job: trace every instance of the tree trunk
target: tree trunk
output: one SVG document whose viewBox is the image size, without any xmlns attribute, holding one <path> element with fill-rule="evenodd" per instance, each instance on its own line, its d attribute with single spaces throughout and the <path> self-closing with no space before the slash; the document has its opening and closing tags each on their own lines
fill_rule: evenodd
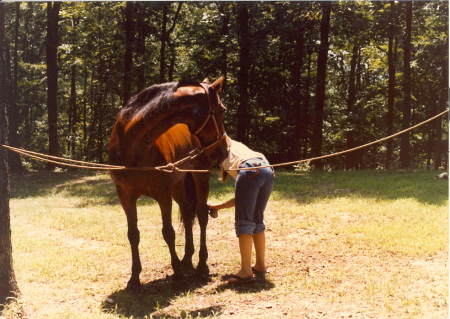
<svg viewBox="0 0 450 319">
<path fill-rule="evenodd" d="M 131 74 L 133 62 L 133 51 L 135 38 L 134 15 L 134 2 L 130 1 L 126 1 L 125 18 L 125 47 L 124 66 L 123 103 L 124 107 L 131 96 L 132 92 L 131 85 Z"/>
<path fill-rule="evenodd" d="M 308 49 L 307 72 L 307 77 L 305 85 L 304 94 L 304 104 L 302 116 L 305 122 L 305 133 L 303 145 L 304 145 L 303 151 L 302 158 L 307 158 L 308 154 L 309 131 L 310 125 L 310 121 L 311 115 L 309 114 L 310 102 L 311 79 L 312 57 L 312 50 Z"/>
<path fill-rule="evenodd" d="M 238 30 L 238 41 L 240 49 L 239 52 L 239 70 L 237 76 L 239 99 L 237 111 L 237 132 L 236 139 L 244 143 L 244 144 L 248 142 L 248 134 L 249 114 L 248 110 L 249 106 L 249 69 L 251 62 L 250 55 L 250 44 L 249 19 L 248 4 L 245 2 L 237 2 L 238 10 L 237 18 Z"/>
<path fill-rule="evenodd" d="M 88 95 L 87 89 L 88 75 L 88 71 L 87 67 L 84 67 L 84 71 L 83 92 L 83 120 L 82 118 L 83 124 L 83 146 L 81 149 L 83 150 L 84 154 L 86 154 L 87 142 L 87 107 L 87 100 L 88 98 L 87 93 Z"/>
<path fill-rule="evenodd" d="M 442 62 L 442 66 L 441 89 L 439 94 L 438 107 L 438 113 L 443 112 L 448 106 L 448 99 L 449 75 L 448 62 L 449 64 L 448 55 L 448 51 L 449 41 L 447 37 L 444 51 L 445 53 L 445 57 Z M 434 170 L 438 170 L 442 164 L 447 171 L 448 168 L 448 157 L 446 158 L 445 163 L 442 163 L 443 146 L 442 143 L 442 117 L 435 120 L 435 127 L 436 137 L 434 149 Z M 448 114 L 447 117 L 448 120 Z"/>
<path fill-rule="evenodd" d="M 0 314 L 9 297 L 16 297 L 20 292 L 15 277 L 13 265 L 10 220 L 9 197 L 10 199 L 7 153 L 6 149 L 0 146 Z M 8 49 L 5 36 L 5 3 L 1 1 L 0 6 L 0 89 L 2 93 L 0 96 L 0 145 L 7 144 L 7 109 L 10 102 L 11 87 L 10 74 L 10 67 L 6 52 Z"/>
<path fill-rule="evenodd" d="M 18 131 L 20 123 L 20 117 L 19 106 L 17 102 L 19 98 L 18 85 L 18 72 L 19 68 L 18 53 L 19 38 L 20 16 L 20 2 L 17 2 L 15 7 L 16 11 L 15 30 L 14 40 L 13 63 L 14 67 L 13 86 L 12 92 L 13 90 L 12 100 L 9 107 L 9 112 L 8 116 L 9 124 L 8 141 L 10 146 L 19 147 L 19 140 Z M 19 154 L 14 152 L 9 152 L 8 155 L 9 168 L 12 173 L 20 172 L 24 170 L 21 159 Z M 9 56 L 9 50 L 5 53 Z"/>
<path fill-rule="evenodd" d="M 48 91 L 47 92 L 48 121 L 49 129 L 49 155 L 58 156 L 59 148 L 58 144 L 57 107 L 58 70 L 57 61 L 57 49 L 59 40 L 58 29 L 59 13 L 61 2 L 47 2 L 47 31 L 46 54 Z M 55 165 L 49 163 L 46 169 L 54 169 Z"/>
<path fill-rule="evenodd" d="M 170 36 L 173 31 L 175 28 L 177 21 L 183 2 L 179 2 L 178 5 L 177 10 L 174 16 L 172 25 L 166 32 L 166 37 L 165 35 L 167 45 L 169 48 L 169 64 L 168 73 L 167 78 L 168 76 L 168 81 L 173 81 L 175 68 L 176 57 L 176 53 L 175 51 L 176 47 L 174 42 L 170 40 Z"/>
<path fill-rule="evenodd" d="M 165 81 L 165 55 L 167 39 L 167 18 L 168 6 L 171 4 L 163 4 L 162 20 L 161 37 L 160 58 L 160 83 L 166 82 Z"/>
<path fill-rule="evenodd" d="M 304 35 L 305 29 L 302 21 L 296 26 L 295 35 L 295 52 L 296 54 L 293 67 L 291 72 L 293 89 L 292 93 L 293 103 L 294 126 L 295 126 L 293 138 L 292 153 L 290 160 L 294 161 L 300 159 L 302 156 L 302 147 L 305 148 L 304 143 L 306 139 L 308 130 L 308 123 L 307 118 L 304 117 L 305 113 L 305 107 L 307 111 L 307 106 L 305 103 L 305 99 L 302 93 L 302 72 L 304 64 L 305 48 L 305 39 Z"/>
<path fill-rule="evenodd" d="M 388 100 L 387 123 L 387 136 L 393 135 L 394 115 L 395 87 L 395 54 L 394 49 L 395 27 L 394 21 L 395 13 L 394 8 L 395 4 L 394 1 L 390 1 L 390 22 L 388 30 Z M 393 139 L 388 139 L 386 146 L 386 153 L 385 168 L 388 169 L 390 168 L 392 160 L 393 148 Z"/>
<path fill-rule="evenodd" d="M 71 88 L 70 92 L 69 111 L 69 145 L 68 150 L 71 155 L 75 154 L 76 139 L 75 139 L 77 120 L 77 114 L 76 91 L 76 66 L 74 63 L 71 67 Z"/>
<path fill-rule="evenodd" d="M 137 75 L 136 92 L 131 92 L 133 94 L 142 90 L 147 87 L 145 75 L 146 71 L 146 63 L 144 62 L 146 57 L 146 46 L 145 42 L 147 34 L 146 28 L 148 27 L 147 22 L 142 19 L 138 19 L 136 27 L 137 28 L 136 35 L 136 46 L 135 48 L 136 58 L 140 59 L 137 68 Z M 136 13 L 139 13 L 141 17 L 144 11 L 145 13 L 143 2 L 136 2 Z"/>
<path fill-rule="evenodd" d="M 412 18 L 412 1 L 405 1 L 406 9 L 406 23 L 404 47 L 404 84 L 403 86 L 404 96 L 402 114 L 403 112 L 402 127 L 403 130 L 409 128 L 411 124 L 411 109 L 412 105 L 411 92 L 411 69 L 410 65 L 411 55 L 411 40 Z M 402 134 L 401 138 L 400 153 L 400 167 L 403 169 L 408 169 L 410 165 L 410 132 Z"/>
<path fill-rule="evenodd" d="M 329 31 L 330 27 L 331 5 L 332 5 L 330 1 L 322 2 L 322 18 L 320 30 L 320 36 L 321 40 L 318 57 L 317 72 L 316 97 L 314 113 L 314 118 L 312 134 L 311 142 L 312 141 L 311 147 L 312 157 L 320 157 L 322 153 L 322 149 L 324 110 L 325 99 L 326 77 L 326 73 L 329 44 Z M 314 163 L 317 168 L 322 168 L 322 161 L 319 160 Z"/>
<path fill-rule="evenodd" d="M 224 39 L 223 44 L 221 50 L 221 55 L 220 64 L 221 74 L 227 79 L 228 69 L 228 49 L 229 43 L 227 39 L 229 38 L 229 28 L 230 14 L 228 8 L 228 3 L 222 4 L 218 1 L 217 5 L 222 17 L 221 32 L 221 38 Z M 224 81 L 222 89 L 226 90 L 227 81 Z"/>
<path fill-rule="evenodd" d="M 355 137 L 356 127 L 358 124 L 354 108 L 356 97 L 356 68 L 358 57 L 359 52 L 359 48 L 356 44 L 353 47 L 352 57 L 350 63 L 349 86 L 348 90 L 347 107 L 347 119 L 346 142 L 346 149 L 353 149 L 356 145 Z M 346 154 L 346 170 L 355 169 L 358 161 L 359 151 L 355 151 Z"/>
</svg>

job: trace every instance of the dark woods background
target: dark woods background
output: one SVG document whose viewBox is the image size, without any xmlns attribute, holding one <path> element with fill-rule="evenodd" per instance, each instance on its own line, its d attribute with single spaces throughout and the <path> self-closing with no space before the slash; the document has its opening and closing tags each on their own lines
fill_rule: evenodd
<svg viewBox="0 0 450 319">
<path fill-rule="evenodd" d="M 89 161 L 105 162 L 109 135 L 118 112 L 128 98 L 151 84 L 184 79 L 202 80 L 208 76 L 215 79 L 224 74 L 228 80 L 222 99 L 228 108 L 226 128 L 230 136 L 266 154 L 272 163 L 293 161 L 344 150 L 384 137 L 425 120 L 448 107 L 448 1 L 301 2 L 220 2 L 6 2 L 6 36 L 9 46 L 10 89 L 6 91 L 9 101 L 9 144 L 30 150 Z M 448 138 L 446 117 L 432 122 L 398 138 L 350 154 L 310 163 L 316 167 L 335 169 L 391 168 L 438 168 L 446 164 Z M 37 169 L 47 167 L 44 163 L 12 155 L 10 162 L 12 170 L 19 171 L 23 167 Z"/>
</svg>

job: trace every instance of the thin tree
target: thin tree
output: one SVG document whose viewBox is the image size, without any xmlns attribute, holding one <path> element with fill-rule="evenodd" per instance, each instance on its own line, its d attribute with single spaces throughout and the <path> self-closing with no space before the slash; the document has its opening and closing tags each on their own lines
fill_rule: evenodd
<svg viewBox="0 0 450 319">
<path fill-rule="evenodd" d="M 448 54 L 449 40 L 447 36 L 446 42 L 444 48 L 444 54 L 445 58 L 442 61 L 442 72 L 440 89 L 438 102 L 437 108 L 439 113 L 440 112 L 444 111 L 447 106 L 448 108 L 448 93 L 449 81 Z M 438 170 L 442 164 L 442 155 L 443 151 L 442 138 L 442 118 L 440 118 L 435 121 L 435 126 L 436 138 L 434 148 L 434 170 Z M 445 164 L 444 162 L 444 167 L 447 171 L 448 167 L 448 157 Z"/>
<path fill-rule="evenodd" d="M 249 4 L 245 2 L 238 2 L 237 5 L 238 10 L 237 17 L 238 32 L 239 54 L 239 70 L 237 75 L 239 99 L 237 110 L 237 140 L 247 143 L 248 137 L 248 130 L 249 116 L 248 111 L 249 105 L 249 70 L 251 62 L 250 53 L 250 47 L 249 14 Z"/>
<path fill-rule="evenodd" d="M 8 113 L 9 128 L 8 137 L 9 145 L 15 147 L 19 147 L 19 139 L 18 130 L 20 122 L 20 115 L 18 102 L 19 98 L 18 80 L 19 78 L 18 72 L 19 68 L 19 59 L 18 55 L 20 16 L 20 2 L 15 3 L 15 10 L 16 16 L 14 26 L 14 40 L 13 61 L 13 83 L 12 88 L 13 94 L 11 95 L 12 99 Z M 12 173 L 20 172 L 24 170 L 19 154 L 14 152 L 9 152 L 8 156 L 9 168 Z"/>
<path fill-rule="evenodd" d="M 124 88 L 123 97 L 123 105 L 125 106 L 127 102 L 131 96 L 132 92 L 131 79 L 131 74 L 133 62 L 133 55 L 135 39 L 134 7 L 135 3 L 133 1 L 129 1 L 126 3 L 125 14 L 125 21 L 124 25 L 125 29 L 125 45 L 124 68 L 124 79 L 123 90 Z"/>
<path fill-rule="evenodd" d="M 402 112 L 403 114 L 402 125 L 402 129 L 407 129 L 411 123 L 411 109 L 412 105 L 411 92 L 411 68 L 410 64 L 411 56 L 411 41 L 412 19 L 412 1 L 405 1 L 406 9 L 406 21 L 404 47 L 404 74 L 403 91 L 404 95 Z M 400 166 L 403 170 L 409 168 L 410 162 L 410 132 L 401 135 L 400 156 Z"/>
<path fill-rule="evenodd" d="M 322 153 L 323 127 L 325 98 L 326 78 L 326 73 L 328 56 L 329 44 L 330 16 L 331 16 L 331 1 L 324 1 L 322 4 L 322 18 L 320 30 L 320 45 L 317 63 L 317 73 L 316 98 L 314 112 L 314 117 L 311 144 L 311 152 L 313 157 L 319 157 Z M 316 167 L 321 168 L 322 166 L 321 160 L 316 162 Z"/>
<path fill-rule="evenodd" d="M 48 87 L 47 94 L 48 119 L 49 131 L 49 155 L 58 156 L 59 149 L 58 142 L 58 131 L 57 120 L 58 116 L 57 103 L 58 76 L 57 53 L 59 38 L 58 29 L 59 13 L 61 2 L 47 2 L 47 31 L 46 52 L 47 74 L 47 83 Z M 48 164 L 47 169 L 54 169 L 54 164 Z"/>
<path fill-rule="evenodd" d="M 162 21 L 161 36 L 160 59 L 160 83 L 164 82 L 166 78 L 166 48 L 169 43 L 170 45 L 170 36 L 175 28 L 179 14 L 183 4 L 183 2 L 179 2 L 176 12 L 174 16 L 172 26 L 168 29 L 168 18 L 169 11 L 171 4 L 170 2 L 163 4 Z M 174 63 L 174 59 L 173 61 L 172 66 Z"/>
<path fill-rule="evenodd" d="M 349 85 L 347 101 L 347 112 L 349 120 L 348 121 L 348 129 L 346 133 L 346 145 L 347 149 L 355 148 L 356 144 L 355 130 L 357 125 L 355 112 L 354 107 L 356 99 L 356 67 L 358 62 L 359 56 L 359 46 L 355 44 L 352 50 L 352 57 L 350 62 Z M 360 158 L 360 152 L 355 151 L 346 154 L 346 169 L 348 170 L 356 168 L 358 159 Z"/>
<path fill-rule="evenodd" d="M 396 12 L 395 11 L 395 5 L 394 1 L 390 1 L 390 13 L 388 31 L 388 95 L 387 128 L 387 136 L 393 135 L 394 115 L 395 89 L 395 51 L 394 47 L 395 33 L 395 25 L 394 20 Z M 393 147 L 392 139 L 388 139 L 386 146 L 386 151 L 385 168 L 389 169 L 392 161 Z"/>
<path fill-rule="evenodd" d="M 13 267 L 10 218 L 9 200 L 10 196 L 9 185 L 8 165 L 6 149 L 1 146 L 7 143 L 7 110 L 8 106 L 11 102 L 11 86 L 10 67 L 7 52 L 8 48 L 5 36 L 5 3 L 0 1 L 0 89 L 2 93 L 0 97 L 0 314 L 10 297 L 17 297 L 20 292 L 15 277 Z"/>
<path fill-rule="evenodd" d="M 305 55 L 306 51 L 305 44 L 305 35 L 307 19 L 303 17 L 297 20 L 292 26 L 294 31 L 293 42 L 293 47 L 295 48 L 294 59 L 291 70 L 292 96 L 292 114 L 294 126 L 294 130 L 291 153 L 289 157 L 290 160 L 297 160 L 302 157 L 302 151 L 307 147 L 305 141 L 307 140 L 308 130 L 308 107 L 303 89 L 302 73 L 304 66 Z M 297 11 L 295 13 L 299 16 L 303 16 L 305 15 L 303 11 L 305 5 L 301 3 L 296 3 L 296 7 Z"/>
</svg>

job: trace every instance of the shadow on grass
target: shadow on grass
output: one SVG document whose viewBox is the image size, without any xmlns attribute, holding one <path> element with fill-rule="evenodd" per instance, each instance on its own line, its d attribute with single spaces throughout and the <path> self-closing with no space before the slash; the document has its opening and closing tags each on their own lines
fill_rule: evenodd
<svg viewBox="0 0 450 319">
<path fill-rule="evenodd" d="M 11 194 L 11 198 L 20 198 L 44 196 L 57 193 L 70 188 L 72 184 L 76 185 L 76 182 L 87 178 L 97 176 L 96 172 L 92 171 L 71 171 L 61 172 L 39 171 L 32 171 L 27 173 L 17 174 L 11 174 L 10 178 Z"/>
<path fill-rule="evenodd" d="M 193 318 L 201 318 L 215 316 L 222 314 L 224 306 L 216 305 L 187 311 L 183 310 L 176 317 L 164 312 L 164 308 L 169 307 L 174 299 L 193 293 L 197 289 L 205 286 L 209 283 L 201 280 L 194 276 L 181 281 L 175 281 L 171 275 L 164 278 L 155 280 L 143 285 L 142 291 L 136 292 L 123 289 L 115 292 L 108 296 L 109 303 L 105 301 L 102 306 L 104 313 L 112 313 L 129 318 L 141 318 L 145 317 L 158 318 L 181 318 L 189 316 Z M 217 294 L 226 290 L 232 290 L 240 294 L 256 293 L 269 290 L 275 287 L 273 283 L 262 277 L 258 277 L 255 281 L 248 283 L 233 286 L 226 283 L 219 285 L 216 289 Z"/>
<path fill-rule="evenodd" d="M 218 305 L 194 310 L 188 312 L 184 311 L 178 316 L 173 316 L 164 312 L 163 309 L 171 305 L 171 303 L 175 298 L 192 293 L 193 291 L 206 285 L 206 281 L 198 279 L 195 275 L 182 280 L 174 280 L 172 275 L 164 278 L 155 280 L 143 285 L 142 290 L 138 292 L 123 289 L 115 292 L 108 296 L 110 303 L 104 302 L 102 306 L 103 311 L 107 313 L 114 313 L 125 317 L 134 318 L 141 318 L 145 317 L 158 318 L 177 318 L 190 316 L 194 318 L 210 317 L 221 313 L 223 307 Z"/>
<path fill-rule="evenodd" d="M 380 199 L 381 200 L 393 200 L 405 198 L 415 198 L 418 202 L 433 205 L 444 205 L 448 200 L 448 180 L 434 180 L 435 171 L 407 171 L 395 170 L 391 171 L 377 170 L 341 171 L 326 172 L 322 171 L 300 172 L 285 171 L 278 169 L 274 190 L 275 195 L 284 199 L 293 199 L 303 204 L 319 199 L 355 196 Z M 85 198 L 87 207 L 94 199 L 96 204 L 117 205 L 118 201 L 114 184 L 105 172 L 101 172 L 102 178 L 96 178 L 100 173 L 93 171 L 83 171 L 49 172 L 43 171 L 11 176 L 11 198 L 21 198 L 43 196 L 60 193 Z M 210 196 L 217 196 L 226 195 L 234 192 L 234 182 L 230 180 L 226 185 L 218 181 L 216 174 L 212 174 L 210 181 Z M 153 200 L 142 197 L 141 204 L 152 203 Z"/>
<path fill-rule="evenodd" d="M 272 289 L 276 286 L 272 282 L 261 276 L 258 276 L 254 281 L 243 283 L 232 285 L 225 283 L 217 287 L 217 292 L 222 292 L 229 289 L 234 291 L 237 293 L 245 294 L 250 293 L 258 293 L 263 291 L 267 291 Z"/>
<path fill-rule="evenodd" d="M 66 194 L 69 196 L 79 197 L 85 199 L 80 207 L 87 207 L 93 204 L 98 205 L 118 205 L 119 201 L 117 195 L 115 185 L 109 176 L 108 172 L 82 171 L 53 172 L 43 171 L 35 171 L 22 174 L 14 174 L 10 176 L 11 192 L 11 199 L 23 198 L 47 196 L 57 194 Z M 154 203 L 154 200 L 147 197 L 142 197 L 138 204 L 149 204 Z"/>
<path fill-rule="evenodd" d="M 434 179 L 436 172 L 423 170 L 394 170 L 390 171 L 378 170 L 340 171 L 326 172 L 322 171 L 300 172 L 290 172 L 280 170 L 277 174 L 274 190 L 278 195 L 276 196 L 286 199 L 293 199 L 302 204 L 309 203 L 316 200 L 333 198 L 348 197 L 355 197 L 372 198 L 380 200 L 394 200 L 408 198 L 413 198 L 422 204 L 439 205 L 443 205 L 447 203 L 448 199 L 448 180 L 438 180 Z"/>
</svg>

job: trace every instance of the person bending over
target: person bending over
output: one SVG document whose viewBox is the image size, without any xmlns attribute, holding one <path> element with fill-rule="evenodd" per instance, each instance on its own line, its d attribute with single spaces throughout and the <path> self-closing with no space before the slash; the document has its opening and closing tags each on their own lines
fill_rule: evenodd
<svg viewBox="0 0 450 319">
<path fill-rule="evenodd" d="M 223 171 L 220 179 L 225 182 L 228 174 L 235 179 L 235 197 L 222 203 L 214 204 L 209 204 L 210 212 L 213 217 L 217 217 L 217 211 L 222 209 L 235 207 L 235 228 L 238 239 L 241 258 L 241 268 L 237 273 L 232 275 L 228 282 L 230 284 L 246 282 L 253 279 L 253 273 L 266 273 L 267 269 L 265 263 L 265 250 L 266 242 L 265 235 L 264 212 L 273 188 L 275 174 L 272 167 L 268 167 L 269 163 L 263 154 L 252 150 L 245 145 L 230 138 L 226 137 L 229 150 L 228 157 L 220 164 Z M 252 250 L 254 244 L 256 255 L 256 261 L 252 268 Z"/>
</svg>

